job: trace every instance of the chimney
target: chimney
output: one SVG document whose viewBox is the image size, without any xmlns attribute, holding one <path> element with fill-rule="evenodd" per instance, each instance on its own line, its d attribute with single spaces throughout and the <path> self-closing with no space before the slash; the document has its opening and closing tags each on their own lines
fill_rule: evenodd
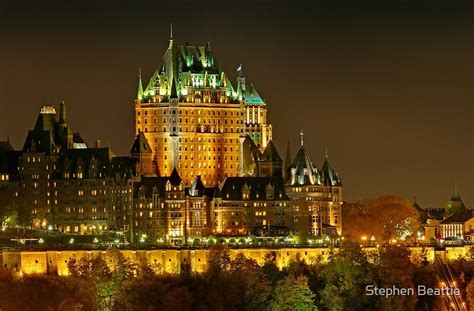
<svg viewBox="0 0 474 311">
<path fill-rule="evenodd" d="M 64 102 L 63 100 L 60 104 L 60 111 L 59 122 L 63 124 L 66 123 L 66 107 Z"/>
<path fill-rule="evenodd" d="M 102 144 L 101 140 L 96 140 L 95 144 L 95 148 L 102 148 Z"/>
</svg>

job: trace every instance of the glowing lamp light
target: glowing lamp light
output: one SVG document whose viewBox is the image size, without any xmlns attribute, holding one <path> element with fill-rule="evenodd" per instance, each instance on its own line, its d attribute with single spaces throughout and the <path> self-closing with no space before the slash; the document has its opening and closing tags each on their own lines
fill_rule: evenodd
<svg viewBox="0 0 474 311">
<path fill-rule="evenodd" d="M 119 239 L 116 239 L 113 241 L 117 244 L 120 242 Z"/>
<path fill-rule="evenodd" d="M 42 238 L 41 237 L 38 241 L 38 243 L 43 244 L 44 243 L 44 239 Z"/>
<path fill-rule="evenodd" d="M 372 235 L 371 240 L 371 241 L 375 241 L 375 236 Z"/>
<path fill-rule="evenodd" d="M 74 242 L 74 238 L 71 238 L 69 241 L 70 244 L 73 244 Z"/>
<path fill-rule="evenodd" d="M 52 231 L 53 229 L 52 225 L 49 225 L 48 228 L 49 231 Z"/>
<path fill-rule="evenodd" d="M 366 241 L 367 240 L 367 236 L 362 236 L 361 239 L 362 241 Z"/>
<path fill-rule="evenodd" d="M 98 238 L 94 238 L 93 241 L 93 243 L 98 243 L 99 242 Z"/>
</svg>

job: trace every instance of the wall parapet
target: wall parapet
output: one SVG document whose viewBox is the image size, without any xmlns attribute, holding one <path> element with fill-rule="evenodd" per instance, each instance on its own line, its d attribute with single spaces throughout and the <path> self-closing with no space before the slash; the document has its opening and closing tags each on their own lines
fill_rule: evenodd
<svg viewBox="0 0 474 311">
<path fill-rule="evenodd" d="M 106 250 L 51 250 L 47 251 L 13 250 L 3 250 L 0 259 L 1 266 L 5 269 L 24 274 L 49 274 L 63 276 L 68 275 L 68 261 L 73 258 L 78 259 L 85 256 L 105 256 Z M 184 265 L 194 272 L 204 272 L 207 268 L 209 256 L 209 249 L 171 249 L 137 250 L 119 249 L 129 263 L 136 264 L 145 261 L 158 273 L 179 273 Z M 273 260 L 279 269 L 286 267 L 290 262 L 299 258 L 310 264 L 327 262 L 332 252 L 337 252 L 337 248 L 295 248 L 249 248 L 229 249 L 231 260 L 241 253 L 246 257 L 254 259 L 258 264 L 262 264 L 267 260 Z M 471 256 L 474 246 L 454 246 L 439 250 L 434 247 L 410 247 L 413 261 L 426 260 L 432 263 L 437 255 L 444 261 L 448 261 Z M 363 248 L 368 254 L 377 252 L 377 248 L 373 247 Z"/>
</svg>

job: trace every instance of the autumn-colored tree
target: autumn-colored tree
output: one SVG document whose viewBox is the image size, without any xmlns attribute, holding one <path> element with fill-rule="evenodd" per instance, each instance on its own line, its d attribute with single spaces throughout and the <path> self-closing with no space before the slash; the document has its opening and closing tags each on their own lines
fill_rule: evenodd
<svg viewBox="0 0 474 311">
<path fill-rule="evenodd" d="M 354 203 L 345 203 L 343 207 L 343 232 L 346 237 L 360 242 L 362 237 L 366 237 L 369 242 L 373 235 L 376 241 L 388 241 L 393 238 L 402 239 L 414 239 L 420 226 L 418 213 L 409 200 L 395 196 L 383 196 L 374 199 L 358 201 Z"/>
<path fill-rule="evenodd" d="M 227 246 L 219 245 L 215 245 L 209 249 L 208 260 L 208 272 L 212 274 L 216 273 L 220 273 L 229 269 L 231 261 L 230 256 L 230 251 Z"/>
<path fill-rule="evenodd" d="M 474 279 L 471 279 L 471 280 L 468 285 L 466 289 L 466 292 L 467 300 L 472 311 L 474 308 Z"/>
</svg>

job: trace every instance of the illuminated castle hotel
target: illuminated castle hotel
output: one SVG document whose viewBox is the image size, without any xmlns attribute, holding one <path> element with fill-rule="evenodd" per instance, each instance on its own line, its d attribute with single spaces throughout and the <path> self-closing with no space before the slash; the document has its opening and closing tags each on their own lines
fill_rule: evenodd
<svg viewBox="0 0 474 311">
<path fill-rule="evenodd" d="M 147 173 L 169 175 L 176 166 L 185 184 L 190 184 L 195 176 L 200 176 L 204 185 L 214 186 L 226 177 L 242 175 L 243 160 L 242 143 L 247 134 L 251 137 L 259 149 L 263 151 L 272 137 L 272 127 L 267 122 L 267 105 L 252 84 L 247 85 L 240 66 L 235 88 L 225 73 L 218 65 L 209 43 L 203 46 L 175 45 L 172 38 L 163 58 L 163 64 L 152 76 L 144 89 L 140 75 L 137 98 L 135 102 L 136 134 L 143 132 L 151 148 L 153 161 L 157 164 L 155 169 Z"/>
<path fill-rule="evenodd" d="M 140 73 L 135 108 L 135 138 L 128 156 L 116 156 L 99 142 L 90 148 L 78 134 L 71 131 L 66 118 L 66 105 L 61 103 L 58 116 L 53 105 L 42 107 L 34 128 L 28 134 L 22 151 L 14 151 L 9 142 L 0 142 L 0 214 L 16 212 L 21 223 L 27 226 L 69 234 L 100 234 L 114 232 L 127 237 L 127 241 L 172 244 L 198 243 L 208 237 L 233 237 L 237 239 L 248 236 L 274 241 L 290 237 L 336 236 L 341 234 L 342 183 L 326 157 L 320 169 L 314 164 L 305 150 L 302 132 L 301 145 L 295 158 L 291 159 L 289 149 L 284 163 L 272 141 L 272 127 L 267 118 L 268 105 L 253 85 L 247 83 L 240 65 L 235 85 L 218 65 L 209 43 L 202 46 L 175 45 L 171 37 L 162 63 L 144 86 Z"/>
</svg>

